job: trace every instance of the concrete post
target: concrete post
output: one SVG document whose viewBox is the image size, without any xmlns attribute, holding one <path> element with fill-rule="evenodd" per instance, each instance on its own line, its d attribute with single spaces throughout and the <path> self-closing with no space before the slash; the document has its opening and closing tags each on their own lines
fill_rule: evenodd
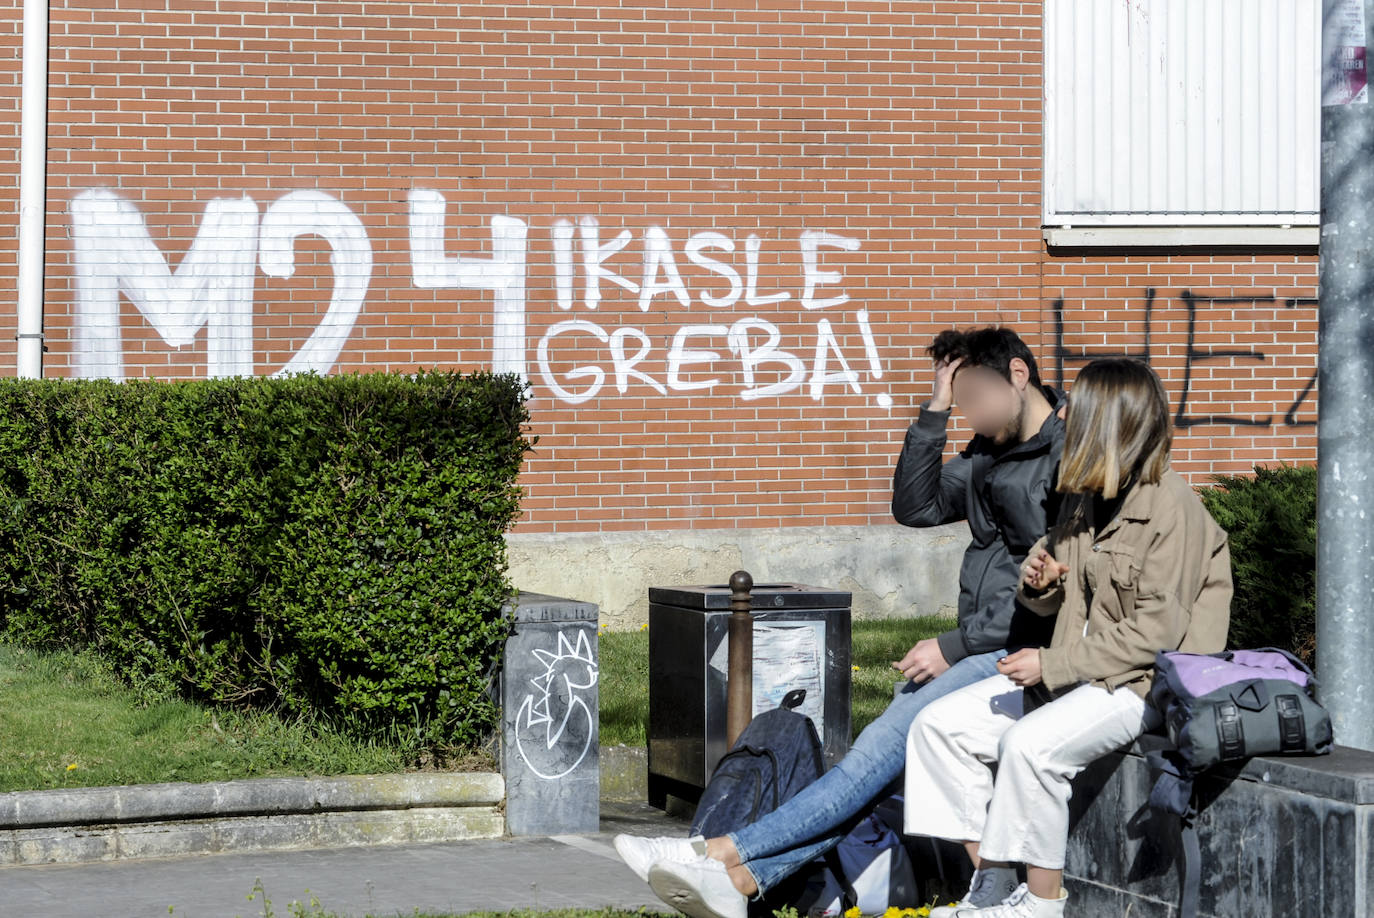
<svg viewBox="0 0 1374 918">
<path fill-rule="evenodd" d="M 1374 751 L 1374 263 L 1374 109 L 1368 99 L 1366 60 L 1369 24 L 1374 23 L 1374 0 L 1324 0 L 1322 37 L 1321 210 L 1319 297 L 1318 527 L 1317 546 L 1317 661 L 1323 702 L 1330 711 L 1338 744 Z"/>
<path fill-rule="evenodd" d="M 599 699 L 598 608 L 596 604 L 522 591 L 513 606 L 514 632 L 507 640 L 502 675 L 502 771 L 506 785 L 506 824 L 510 835 L 545 835 L 591 833 L 599 830 Z"/>
</svg>

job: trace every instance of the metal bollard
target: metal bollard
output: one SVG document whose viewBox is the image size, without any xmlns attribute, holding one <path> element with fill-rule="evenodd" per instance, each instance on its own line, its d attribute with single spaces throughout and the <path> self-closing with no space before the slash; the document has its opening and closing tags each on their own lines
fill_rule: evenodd
<svg viewBox="0 0 1374 918">
<path fill-rule="evenodd" d="M 726 729 L 727 748 L 732 747 L 753 717 L 753 621 L 751 595 L 753 580 L 749 573 L 741 570 L 732 574 L 729 583 L 731 594 L 728 640 L 729 644 L 729 665 L 727 681 L 727 706 Z"/>
</svg>

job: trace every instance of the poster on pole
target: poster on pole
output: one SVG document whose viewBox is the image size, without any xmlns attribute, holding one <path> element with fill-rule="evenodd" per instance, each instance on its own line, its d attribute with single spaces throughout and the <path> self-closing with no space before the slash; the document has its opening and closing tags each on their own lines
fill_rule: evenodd
<svg viewBox="0 0 1374 918">
<path fill-rule="evenodd" d="M 1322 47 L 1329 50 L 1323 61 L 1322 88 L 1322 106 L 1335 106 L 1367 103 L 1367 44 L 1364 0 L 1335 0 L 1326 4 L 1326 19 L 1324 27 L 1328 36 Z"/>
</svg>

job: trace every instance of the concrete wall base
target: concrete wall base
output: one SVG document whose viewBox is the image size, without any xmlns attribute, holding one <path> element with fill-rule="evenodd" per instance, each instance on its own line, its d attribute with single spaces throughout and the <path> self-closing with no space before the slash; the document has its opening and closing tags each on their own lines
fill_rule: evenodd
<svg viewBox="0 0 1374 918">
<path fill-rule="evenodd" d="M 936 614 L 953 616 L 957 611 L 959 566 L 970 536 L 964 522 L 926 529 L 914 529 L 897 525 L 710 529 L 589 533 L 513 533 L 507 535 L 511 580 L 519 589 L 561 596 L 575 596 L 600 606 L 601 622 L 615 629 L 637 628 L 648 621 L 648 587 L 723 583 L 735 569 L 748 569 L 756 583 L 794 582 L 852 592 L 854 618 L 905 618 Z"/>
</svg>

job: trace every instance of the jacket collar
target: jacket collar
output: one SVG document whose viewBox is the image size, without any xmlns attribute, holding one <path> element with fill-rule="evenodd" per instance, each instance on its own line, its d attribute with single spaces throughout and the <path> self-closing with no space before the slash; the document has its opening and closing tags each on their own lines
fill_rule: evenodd
<svg viewBox="0 0 1374 918">
<path fill-rule="evenodd" d="M 1100 540 L 1118 529 L 1124 520 L 1143 521 L 1151 519 L 1154 514 L 1154 506 L 1160 490 L 1160 483 L 1136 483 L 1128 491 L 1118 511 L 1110 522 L 1095 535 Z M 1170 469 L 1167 465 L 1164 474 L 1168 474 Z"/>
</svg>

